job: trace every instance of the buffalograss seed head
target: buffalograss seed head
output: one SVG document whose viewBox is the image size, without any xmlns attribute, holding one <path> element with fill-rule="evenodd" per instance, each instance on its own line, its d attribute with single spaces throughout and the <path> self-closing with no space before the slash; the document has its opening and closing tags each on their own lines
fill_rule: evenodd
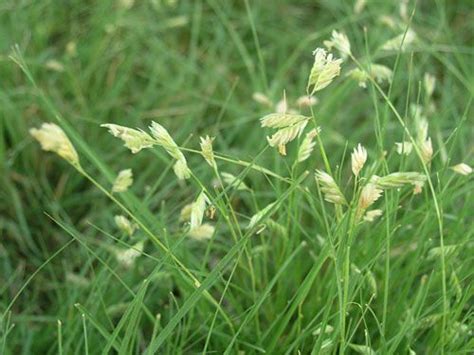
<svg viewBox="0 0 474 355">
<path fill-rule="evenodd" d="M 436 85 L 436 77 L 429 73 L 425 73 L 424 75 L 423 82 L 425 91 L 427 96 L 430 97 L 431 97 L 435 89 Z"/>
<path fill-rule="evenodd" d="M 318 103 L 318 99 L 316 97 L 307 95 L 303 95 L 297 99 L 296 104 L 300 107 L 310 107 L 315 105 Z"/>
<path fill-rule="evenodd" d="M 302 162 L 308 159 L 310 156 L 313 150 L 315 145 L 314 138 L 318 135 L 321 130 L 318 126 L 317 128 L 313 129 L 307 133 L 304 139 L 299 148 L 297 156 L 297 162 Z"/>
<path fill-rule="evenodd" d="M 276 205 L 276 201 L 268 205 L 252 216 L 248 225 L 247 224 L 247 229 L 251 229 L 255 227 L 263 222 L 271 215 L 275 205 Z"/>
<path fill-rule="evenodd" d="M 131 169 L 126 169 L 121 171 L 120 171 L 113 184 L 112 191 L 115 192 L 122 192 L 127 191 L 129 187 L 133 184 L 133 174 Z"/>
<path fill-rule="evenodd" d="M 274 129 L 284 128 L 295 125 L 299 124 L 310 119 L 310 117 L 299 114 L 283 113 L 274 113 L 263 116 L 260 120 L 261 127 L 276 128 Z"/>
<path fill-rule="evenodd" d="M 404 185 L 409 184 L 416 186 L 418 184 L 423 184 L 427 179 L 426 175 L 416 172 L 396 172 L 383 177 L 380 177 L 375 175 L 371 178 L 371 182 L 375 184 L 379 188 L 383 189 L 398 188 Z"/>
<path fill-rule="evenodd" d="M 133 266 L 137 258 L 142 254 L 144 247 L 144 241 L 141 241 L 137 243 L 132 247 L 127 249 L 118 249 L 115 251 L 115 255 L 119 263 L 126 268 L 129 268 Z"/>
<path fill-rule="evenodd" d="M 351 53 L 351 46 L 348 38 L 345 33 L 339 32 L 335 30 L 332 30 L 331 40 L 327 40 L 323 42 L 327 49 L 330 50 L 333 48 L 337 49 L 340 53 L 343 60 L 347 59 L 347 58 Z"/>
<path fill-rule="evenodd" d="M 391 39 L 385 42 L 380 48 L 385 51 L 396 52 L 400 50 L 403 52 L 407 50 L 415 41 L 417 37 L 416 33 L 412 29 L 408 29 L 406 33 L 402 33 Z"/>
<path fill-rule="evenodd" d="M 190 224 L 191 229 L 198 227 L 202 224 L 202 222 L 207 205 L 211 203 L 209 199 L 206 195 L 204 191 L 201 191 L 201 192 L 196 200 L 193 204 L 191 209 Z"/>
<path fill-rule="evenodd" d="M 351 161 L 352 171 L 355 176 L 358 176 L 363 167 L 364 166 L 367 159 L 367 152 L 365 148 L 359 143 L 352 153 L 351 156 Z"/>
<path fill-rule="evenodd" d="M 362 189 L 359 198 L 358 207 L 360 211 L 364 211 L 373 204 L 382 196 L 383 190 L 375 184 L 371 182 L 368 182 Z"/>
<path fill-rule="evenodd" d="M 141 150 L 147 148 L 151 148 L 154 143 L 152 137 L 146 133 L 140 130 L 134 129 L 127 127 L 114 124 L 102 124 L 101 127 L 108 128 L 110 133 L 114 136 L 120 139 L 124 142 L 124 146 L 131 150 L 132 153 L 135 154 Z"/>
<path fill-rule="evenodd" d="M 30 134 L 40 143 L 42 149 L 46 151 L 50 151 L 55 153 L 73 165 L 79 167 L 79 157 L 73 145 L 63 130 L 57 125 L 53 123 L 43 123 L 39 129 L 33 128 L 29 130 Z"/>
<path fill-rule="evenodd" d="M 375 209 L 366 212 L 363 218 L 365 222 L 373 222 L 384 213 L 383 212 L 381 209 Z"/>
<path fill-rule="evenodd" d="M 347 201 L 336 183 L 333 178 L 329 174 L 325 172 L 320 170 L 315 170 L 315 176 L 316 182 L 318 182 L 324 195 L 324 199 L 328 202 L 332 203 L 336 205 L 346 205 Z"/>
<path fill-rule="evenodd" d="M 397 153 L 400 155 L 402 155 L 402 154 L 407 156 L 410 155 L 413 149 L 413 145 L 411 142 L 405 141 L 403 142 L 396 142 L 395 144 Z"/>
<path fill-rule="evenodd" d="M 173 167 L 174 172 L 178 179 L 182 180 L 190 178 L 191 172 L 188 167 L 186 159 L 184 155 L 180 150 L 178 146 L 165 128 L 161 125 L 153 121 L 149 128 L 151 133 L 155 140 L 155 143 L 165 149 L 171 157 L 173 157 L 176 161 Z"/>
<path fill-rule="evenodd" d="M 216 168 L 216 163 L 214 158 L 214 154 L 212 144 L 214 137 L 212 138 L 208 136 L 204 137 L 206 138 L 200 137 L 200 141 L 201 152 L 203 156 L 207 162 L 211 167 Z"/>
<path fill-rule="evenodd" d="M 334 78 L 340 74 L 340 67 L 343 59 L 334 59 L 332 54 L 328 54 L 323 48 L 318 48 L 313 51 L 314 58 L 315 57 L 313 66 L 310 73 L 307 86 L 307 91 L 312 95 L 316 92 L 323 89 L 329 85 L 334 79 Z"/>
<path fill-rule="evenodd" d="M 215 230 L 214 226 L 208 223 L 204 223 L 196 227 L 192 228 L 188 231 L 188 236 L 193 239 L 198 240 L 198 241 L 211 239 L 214 234 Z"/>
<path fill-rule="evenodd" d="M 131 222 L 130 221 L 129 219 L 122 215 L 117 215 L 113 218 L 117 226 L 121 231 L 132 237 L 135 231 L 138 227 L 135 223 Z"/>
<path fill-rule="evenodd" d="M 261 126 L 278 129 L 272 136 L 267 136 L 267 141 L 271 147 L 277 147 L 281 155 L 286 155 L 285 145 L 301 135 L 310 118 L 299 114 L 287 113 L 274 113 L 265 116 L 260 119 Z"/>
<path fill-rule="evenodd" d="M 452 170 L 457 173 L 462 175 L 466 176 L 472 173 L 473 172 L 473 168 L 469 166 L 470 165 L 463 163 L 461 163 L 451 167 Z"/>
<path fill-rule="evenodd" d="M 383 65 L 377 64 L 372 64 L 370 68 L 370 71 L 371 77 L 375 80 L 380 84 L 384 83 L 385 82 L 391 83 L 393 75 L 393 71 L 389 68 Z"/>
</svg>

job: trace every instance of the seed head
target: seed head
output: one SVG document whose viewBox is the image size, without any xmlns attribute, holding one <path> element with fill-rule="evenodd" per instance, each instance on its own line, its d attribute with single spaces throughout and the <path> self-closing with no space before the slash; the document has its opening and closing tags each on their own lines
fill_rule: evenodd
<svg viewBox="0 0 474 355">
<path fill-rule="evenodd" d="M 146 133 L 142 131 L 114 124 L 102 124 L 101 127 L 108 128 L 110 133 L 114 136 L 125 142 L 124 146 L 131 150 L 134 155 L 143 149 L 152 147 L 154 143 L 153 139 Z"/>
<path fill-rule="evenodd" d="M 403 142 L 396 142 L 395 144 L 397 153 L 401 155 L 403 154 L 408 156 L 412 151 L 413 149 L 413 145 L 411 142 L 405 141 Z"/>
<path fill-rule="evenodd" d="M 473 172 L 473 168 L 468 165 L 464 163 L 461 163 L 451 167 L 452 170 L 457 173 L 463 175 L 467 176 Z"/>
<path fill-rule="evenodd" d="M 370 72 L 373 79 L 377 81 L 380 85 L 384 82 L 386 82 L 390 83 L 392 80 L 393 75 L 393 71 L 389 68 L 383 65 L 377 64 L 372 64 L 370 68 Z"/>
<path fill-rule="evenodd" d="M 313 53 L 315 57 L 314 63 L 309 76 L 307 87 L 308 93 L 311 87 L 312 89 L 309 95 L 312 95 L 316 92 L 325 88 L 332 82 L 334 78 L 340 74 L 340 66 L 342 62 L 342 59 L 333 59 L 332 54 L 328 54 L 325 50 L 321 48 L 317 48 Z"/>
<path fill-rule="evenodd" d="M 353 175 L 358 176 L 364 165 L 367 159 L 367 152 L 365 148 L 359 143 L 357 147 L 354 150 L 351 156 L 352 169 Z"/>
<path fill-rule="evenodd" d="M 297 162 L 302 162 L 309 158 L 313 150 L 315 145 L 314 138 L 318 135 L 321 130 L 319 127 L 314 129 L 313 129 L 307 133 L 304 139 L 299 148 L 297 158 Z"/>
<path fill-rule="evenodd" d="M 384 189 L 396 188 L 401 187 L 406 184 L 410 184 L 413 185 L 425 182 L 427 178 L 426 175 L 416 172 L 396 172 L 383 177 L 376 176 L 376 175 L 372 176 L 371 181 L 373 183 L 379 188 Z"/>
<path fill-rule="evenodd" d="M 368 211 L 367 211 L 363 219 L 368 222 L 372 222 L 383 214 L 383 211 L 380 209 L 376 209 Z"/>
<path fill-rule="evenodd" d="M 299 97 L 296 102 L 299 107 L 310 107 L 315 105 L 318 103 L 318 99 L 316 97 L 312 96 L 305 95 L 300 97 Z"/>
<path fill-rule="evenodd" d="M 173 169 L 175 173 L 179 180 L 187 179 L 192 175 L 187 165 L 187 162 L 185 157 L 179 148 L 166 129 L 161 125 L 153 121 L 150 127 L 149 127 L 152 134 L 155 139 L 155 143 L 159 145 L 165 149 L 172 158 L 176 159 L 176 163 L 174 164 Z"/>
<path fill-rule="evenodd" d="M 132 222 L 124 216 L 122 215 L 117 215 L 113 218 L 117 226 L 121 231 L 125 233 L 131 237 L 134 233 L 135 231 L 138 227 L 135 223 Z"/>
<path fill-rule="evenodd" d="M 382 196 L 383 190 L 376 185 L 376 184 L 369 182 L 363 187 L 360 195 L 359 200 L 358 206 L 361 211 L 364 211 L 373 204 Z"/>
<path fill-rule="evenodd" d="M 115 192 L 123 192 L 127 190 L 133 183 L 133 174 L 131 169 L 126 169 L 121 171 L 120 171 L 118 175 L 113 184 L 112 191 Z"/>
<path fill-rule="evenodd" d="M 196 200 L 193 204 L 191 209 L 190 224 L 191 229 L 201 226 L 205 211 L 208 204 L 210 204 L 210 201 L 204 192 L 205 191 L 201 191 L 201 192 Z"/>
<path fill-rule="evenodd" d="M 137 258 L 142 254 L 144 247 L 144 241 L 141 241 L 137 243 L 132 247 L 127 249 L 120 249 L 116 250 L 116 257 L 119 263 L 123 265 L 124 267 L 128 268 L 132 266 L 135 262 L 136 258 Z"/>
<path fill-rule="evenodd" d="M 53 123 L 43 123 L 39 129 L 33 128 L 29 130 L 30 134 L 40 143 L 42 149 L 46 151 L 51 151 L 57 154 L 71 164 L 78 167 L 80 166 L 77 152 L 69 139 L 63 130 L 57 125 Z"/>
<path fill-rule="evenodd" d="M 206 136 L 205 138 L 201 137 L 200 138 L 201 142 L 200 144 L 201 148 L 201 152 L 203 156 L 207 162 L 211 167 L 216 168 L 216 163 L 214 158 L 214 154 L 212 144 L 214 137 L 212 137 Z"/>
<path fill-rule="evenodd" d="M 261 223 L 273 213 L 274 206 L 276 205 L 276 201 L 268 205 L 264 208 L 251 217 L 250 221 L 247 227 L 247 229 L 251 229 Z"/>
<path fill-rule="evenodd" d="M 210 239 L 214 235 L 215 229 L 213 225 L 206 223 L 203 224 L 198 226 L 190 229 L 188 232 L 188 236 L 196 240 L 206 240 Z"/>
<path fill-rule="evenodd" d="M 432 75 L 429 73 L 425 73 L 424 76 L 424 86 L 426 94 L 429 97 L 431 97 L 435 89 L 436 83 L 436 78 Z"/>
<path fill-rule="evenodd" d="M 413 44 L 417 37 L 415 32 L 413 30 L 409 29 L 406 33 L 407 34 L 403 33 L 387 41 L 382 45 L 381 49 L 387 51 L 396 51 L 400 50 L 403 52 L 412 44 Z"/>
<path fill-rule="evenodd" d="M 336 48 L 340 53 L 343 60 L 344 59 L 345 60 L 351 53 L 351 48 L 349 40 L 345 33 L 339 32 L 333 29 L 332 33 L 331 40 L 327 40 L 323 42 L 326 47 L 328 50 L 332 50 L 332 48 Z"/>
<path fill-rule="evenodd" d="M 338 205 L 343 205 L 348 204 L 344 196 L 338 186 L 334 180 L 330 175 L 325 172 L 320 170 L 315 170 L 315 177 L 316 181 L 321 187 L 321 191 L 323 192 L 325 200 L 331 203 Z"/>
</svg>

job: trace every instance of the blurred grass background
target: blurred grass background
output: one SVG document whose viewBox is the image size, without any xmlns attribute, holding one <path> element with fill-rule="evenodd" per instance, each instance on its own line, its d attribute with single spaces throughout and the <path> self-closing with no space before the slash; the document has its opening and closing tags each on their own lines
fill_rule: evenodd
<svg viewBox="0 0 474 355">
<path fill-rule="evenodd" d="M 160 175 L 168 164 L 147 154 L 132 156 L 99 125 L 108 122 L 143 128 L 153 119 L 166 126 L 177 142 L 195 142 L 199 135 L 217 135 L 215 150 L 249 161 L 266 143 L 257 119 L 269 111 L 252 100 L 252 94 L 259 90 L 277 102 L 285 92 L 290 101 L 302 96 L 312 61 L 311 51 L 329 37 L 332 29 L 343 29 L 349 37 L 355 52 L 362 58 L 368 49 L 374 61 L 393 67 L 394 57 L 376 49 L 398 33 L 380 22 L 382 16 L 398 17 L 399 1 L 369 1 L 364 11 L 355 15 L 352 1 L 229 1 L 207 0 L 92 1 L 4 0 L 0 5 L 0 312 L 4 313 L 15 295 L 39 266 L 44 266 L 21 293 L 2 324 L 2 350 L 6 353 L 57 353 L 57 319 L 63 320 L 64 353 L 83 353 L 82 320 L 74 304 L 97 305 L 97 317 L 110 321 L 119 316 L 129 301 L 122 286 L 92 252 L 113 263 L 107 248 L 115 242 L 91 224 L 113 232 L 113 215 L 119 213 L 101 193 L 56 156 L 41 151 L 28 134 L 29 128 L 55 119 L 17 65 L 8 58 L 12 45 L 18 44 L 35 80 L 57 109 L 95 152 L 114 172 L 131 167 L 135 173 L 134 192 L 143 199 L 150 188 L 155 192 L 143 201 L 156 216 L 160 228 L 176 224 L 180 208 L 196 193 L 192 185 L 179 186 L 172 175 Z M 402 54 L 392 90 L 392 102 L 403 111 L 407 101 L 417 102 L 418 84 L 426 71 L 437 77 L 436 111 L 429 119 L 437 154 L 448 157 L 432 163 L 435 172 L 461 161 L 473 162 L 474 131 L 469 109 L 473 91 L 473 56 L 474 14 L 472 1 L 419 1 L 412 23 L 421 41 L 415 51 Z M 370 95 L 348 79 L 341 82 L 318 95 L 317 117 L 325 132 L 325 143 L 333 163 L 340 161 L 347 147 L 363 142 L 366 147 L 374 147 L 374 104 L 383 110 L 383 100 L 374 103 Z M 447 190 L 440 188 L 450 242 L 466 243 L 472 239 L 472 184 L 452 183 Z M 173 315 L 187 291 L 173 270 L 157 273 L 148 291 L 148 306 Z M 394 295 L 394 307 L 390 322 L 398 335 L 398 319 L 408 307 L 403 297 L 415 297 L 416 292 L 402 282 L 406 274 L 417 270 L 417 260 L 402 259 L 393 283 L 400 286 L 400 295 Z M 420 233 L 428 243 L 437 226 L 429 226 L 429 200 L 404 219 L 400 247 L 406 249 L 414 235 L 405 226 L 426 223 Z M 207 322 L 199 312 L 180 325 L 177 337 L 168 343 L 165 353 L 194 351 L 193 332 L 200 333 L 195 321 Z M 463 301 L 457 310 L 472 321 L 472 308 L 465 305 L 472 300 L 472 244 L 469 255 L 457 259 L 459 280 L 463 287 Z M 121 279 L 137 292 L 140 281 L 150 273 L 156 262 L 150 259 L 128 272 L 119 271 Z M 90 250 L 78 243 L 69 244 L 62 253 L 45 264 L 45 260 L 72 239 L 45 214 L 74 227 Z M 250 175 L 261 206 L 272 199 L 264 177 Z M 400 137 L 400 127 L 388 116 L 384 146 L 389 150 Z M 288 167 L 272 154 L 263 156 L 263 165 L 284 176 Z M 179 251 L 183 259 L 198 266 L 202 247 L 192 245 Z M 430 336 L 413 339 L 425 350 L 435 343 L 436 331 Z M 189 159 L 197 174 L 208 174 L 199 157 Z M 290 295 L 305 272 L 301 264 L 299 275 L 286 285 Z M 214 349 L 220 349 L 228 339 L 217 331 Z M 282 296 L 267 312 L 281 310 L 287 298 Z M 88 342 L 102 348 L 101 337 L 92 333 Z M 82 162 L 92 175 L 100 173 L 86 158 Z M 249 327 L 242 338 L 251 344 L 253 331 Z M 149 323 L 138 338 L 147 337 L 153 327 Z M 432 265 L 425 264 L 419 273 L 430 274 Z M 251 304 L 247 299 L 242 306 L 241 315 Z M 293 327 L 286 338 L 298 338 Z M 446 139 L 455 131 L 455 138 L 446 145 Z M 317 313 L 308 310 L 308 321 Z M 464 343 L 462 352 L 474 347 Z M 368 43 L 363 39 L 366 27 Z"/>
</svg>

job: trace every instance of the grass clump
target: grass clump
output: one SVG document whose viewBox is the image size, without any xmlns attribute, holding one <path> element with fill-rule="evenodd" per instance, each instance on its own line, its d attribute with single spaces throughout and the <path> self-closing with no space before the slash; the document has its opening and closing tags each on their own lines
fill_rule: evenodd
<svg viewBox="0 0 474 355">
<path fill-rule="evenodd" d="M 70 8 L 36 2 L 10 6 L 15 10 L 1 13 L 3 30 L 19 45 L 4 49 L 6 88 L 2 92 L 2 181 L 1 251 L 0 344 L 3 353 L 232 353 L 307 354 L 334 353 L 472 353 L 472 129 L 469 119 L 472 95 L 471 42 L 468 33 L 472 26 L 460 13 L 471 7 L 469 2 L 434 6 L 409 2 L 368 3 L 284 1 L 234 4 L 209 0 L 165 2 L 106 1 L 88 4 L 72 2 Z M 33 40 L 11 34 L 14 23 Z"/>
</svg>

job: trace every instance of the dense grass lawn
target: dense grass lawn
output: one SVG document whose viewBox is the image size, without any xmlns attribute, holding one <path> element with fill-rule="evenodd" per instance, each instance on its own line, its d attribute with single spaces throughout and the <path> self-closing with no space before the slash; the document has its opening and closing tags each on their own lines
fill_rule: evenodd
<svg viewBox="0 0 474 355">
<path fill-rule="evenodd" d="M 474 88 L 474 3 L 470 0 L 301 0 L 67 0 L 3 0 L 0 9 L 0 354 L 473 354 L 474 188 L 474 131 L 472 107 Z"/>
</svg>

